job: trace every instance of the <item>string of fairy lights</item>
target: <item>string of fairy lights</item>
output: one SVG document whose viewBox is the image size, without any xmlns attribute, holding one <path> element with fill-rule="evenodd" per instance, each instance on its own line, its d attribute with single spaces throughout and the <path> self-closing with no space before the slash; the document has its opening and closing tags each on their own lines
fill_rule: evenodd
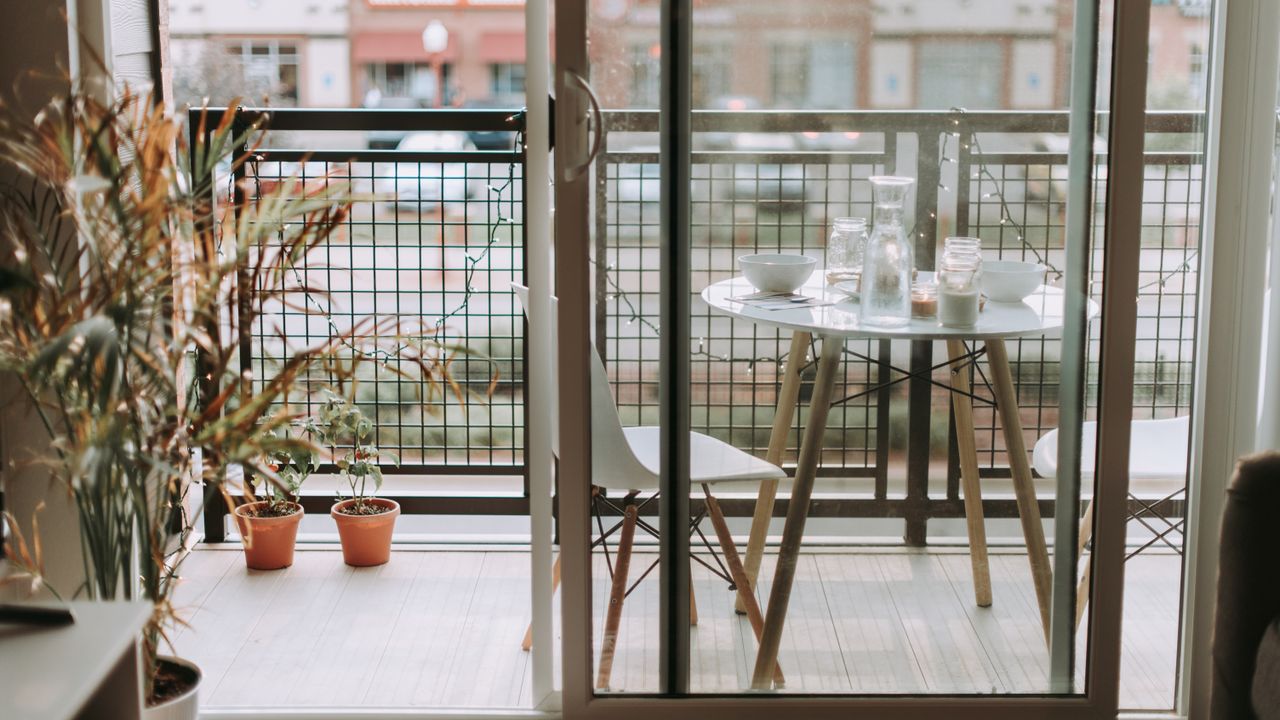
<svg viewBox="0 0 1280 720">
<path fill-rule="evenodd" d="M 1047 273 L 1058 281 L 1065 273 L 1051 261 L 1048 254 L 1029 240 L 1026 226 L 1018 220 L 1003 190 L 1004 183 L 983 159 L 988 156 L 982 148 L 979 134 L 966 125 L 964 108 L 951 108 L 951 131 L 942 134 L 935 175 L 938 179 L 938 188 L 945 192 L 953 191 L 944 181 L 944 171 L 948 164 L 959 164 L 958 159 L 949 155 L 953 143 L 960 149 L 967 150 L 974 169 L 968 180 L 978 183 L 979 209 L 984 204 L 995 206 L 998 212 L 997 223 L 1003 241 L 1007 227 L 1020 246 L 1046 268 Z M 615 302 L 621 311 L 617 315 L 625 320 L 625 326 L 638 325 L 658 336 L 661 327 L 642 313 L 635 301 L 614 276 L 616 270 L 613 263 L 604 264 L 604 258 L 595 258 L 596 267 L 602 270 L 609 289 L 608 299 Z M 779 374 L 788 354 L 747 357 L 736 356 L 730 353 L 714 353 L 708 347 L 708 339 L 704 336 L 698 338 L 696 348 L 691 349 L 691 356 L 735 364 L 745 364 L 747 375 L 753 375 L 756 365 L 769 364 L 778 365 Z M 1139 292 L 1156 287 L 1164 288 L 1174 277 L 1194 271 L 1198 251 L 1193 250 L 1175 267 L 1139 287 Z M 918 215 L 908 235 L 912 237 L 926 237 L 919 224 L 926 219 Z M 928 220 L 937 222 L 936 209 L 927 212 Z M 845 350 L 845 356 L 862 358 L 850 350 Z M 805 362 L 813 360 L 811 350 Z"/>
<path fill-rule="evenodd" d="M 488 183 L 486 187 L 492 206 L 498 210 L 498 216 L 489 224 L 486 242 L 478 251 L 464 253 L 463 284 L 462 296 L 450 310 L 441 314 L 434 322 L 435 334 L 443 332 L 450 320 L 466 313 L 474 296 L 482 290 L 475 285 L 475 277 L 490 254 L 502 239 L 502 227 L 514 227 L 518 222 L 515 216 L 517 199 L 512 191 L 517 178 L 516 167 L 519 162 L 518 155 L 523 146 L 524 134 L 522 129 L 514 133 L 513 152 L 517 155 L 508 164 L 506 174 L 500 184 Z M 356 357 L 366 357 L 385 367 L 398 360 L 411 344 L 409 339 L 389 349 L 374 344 L 357 346 L 340 328 L 334 317 L 329 303 L 322 303 L 310 292 L 311 284 L 305 281 L 296 263 L 289 262 L 288 266 L 303 295 L 305 305 L 310 306 L 315 314 L 324 319 L 331 337 L 339 337 L 339 344 Z M 261 197 L 261 156 L 253 156 L 247 161 L 251 168 L 256 196 Z M 507 119 L 523 129 L 518 114 Z M 229 180 L 233 190 L 235 179 L 233 175 Z M 509 212 L 502 213 L 504 201 Z"/>
<path fill-rule="evenodd" d="M 953 191 L 945 182 L 946 165 L 960 163 L 952 154 L 953 148 L 967 150 L 974 169 L 968 180 L 977 183 L 980 206 L 995 206 L 1002 240 L 1007 230 L 1021 247 L 1045 267 L 1054 279 L 1062 279 L 1064 272 L 1052 263 L 1047 254 L 1028 239 L 1025 225 L 1019 221 L 1003 190 L 1004 182 L 986 163 L 979 134 L 965 125 L 965 109 L 952 107 L 951 130 L 942 134 L 935 175 L 938 179 L 938 188 L 944 192 Z M 508 164 L 506 176 L 500 184 L 488 184 L 486 188 L 499 214 L 489 225 L 487 240 L 477 251 L 464 253 L 462 297 L 451 308 L 436 319 L 434 325 L 437 332 L 443 331 L 451 320 L 467 313 L 473 298 L 483 290 L 475 285 L 475 279 L 491 252 L 502 238 L 501 229 L 516 225 L 515 210 L 516 199 L 511 191 L 515 183 L 517 159 Z M 644 313 L 631 292 L 622 287 L 617 277 L 617 268 L 603 257 L 593 258 L 608 287 L 608 297 L 620 311 L 616 314 L 628 327 L 637 325 L 656 336 L 661 332 L 660 326 Z M 780 367 L 787 360 L 787 353 L 749 357 L 713 352 L 706 337 L 699 337 L 690 354 L 696 358 L 746 365 L 747 375 L 753 374 L 757 365 L 774 364 Z M 409 346 L 404 342 L 398 348 L 359 347 L 344 338 L 341 343 L 351 352 L 372 357 L 383 364 L 391 362 Z M 1193 250 L 1187 254 L 1182 263 L 1139 288 L 1145 290 L 1158 286 L 1162 288 L 1177 275 L 1192 272 L 1198 253 Z M 325 319 L 331 333 L 337 336 L 342 334 L 330 308 L 305 291 L 306 303 Z M 926 217 L 918 216 L 909 234 L 914 237 L 926 237 L 919 227 L 922 222 L 937 220 L 936 210 L 929 210 Z M 523 146 L 523 134 L 520 130 L 515 137 L 514 148 L 517 153 Z M 258 157 L 251 161 L 255 183 L 259 182 Z M 305 287 L 299 269 L 290 267 L 300 285 Z M 500 212 L 505 201 L 510 211 L 507 215 Z"/>
</svg>

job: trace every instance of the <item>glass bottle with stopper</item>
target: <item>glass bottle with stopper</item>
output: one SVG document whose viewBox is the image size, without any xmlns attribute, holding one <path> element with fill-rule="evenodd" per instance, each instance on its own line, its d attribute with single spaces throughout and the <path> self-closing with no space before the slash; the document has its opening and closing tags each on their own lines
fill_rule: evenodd
<svg viewBox="0 0 1280 720">
<path fill-rule="evenodd" d="M 910 322 L 912 312 L 911 291 L 914 262 L 913 249 L 904 226 L 904 203 L 915 182 L 913 178 L 890 176 L 873 176 L 869 178 L 873 188 L 875 206 L 872 227 L 865 247 L 860 290 L 861 323 L 875 327 L 901 327 Z"/>
</svg>

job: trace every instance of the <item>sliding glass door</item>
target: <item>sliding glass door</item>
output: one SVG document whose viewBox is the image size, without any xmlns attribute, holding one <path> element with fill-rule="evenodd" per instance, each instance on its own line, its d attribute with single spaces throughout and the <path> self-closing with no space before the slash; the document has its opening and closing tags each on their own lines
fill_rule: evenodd
<svg viewBox="0 0 1280 720">
<path fill-rule="evenodd" d="M 1127 477 L 1132 391 L 1142 217 L 1144 109 L 1150 8 L 1145 3 L 967 0 L 716 2 L 599 0 L 556 4 L 556 277 L 560 374 L 559 526 L 563 568 L 564 705 L 567 716 L 706 715 L 710 708 L 743 716 L 927 716 L 942 706 L 961 716 L 1023 717 L 1035 707 L 1055 717 L 1113 717 L 1117 702 Z"/>
</svg>

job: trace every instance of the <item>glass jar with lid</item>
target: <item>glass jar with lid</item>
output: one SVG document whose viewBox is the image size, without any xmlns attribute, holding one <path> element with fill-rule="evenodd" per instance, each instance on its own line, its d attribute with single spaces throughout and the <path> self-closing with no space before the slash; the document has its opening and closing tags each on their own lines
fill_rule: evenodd
<svg viewBox="0 0 1280 720">
<path fill-rule="evenodd" d="M 979 300 L 982 264 L 980 239 L 967 237 L 948 237 L 944 242 L 944 249 L 937 269 L 937 310 L 939 323 L 947 327 L 971 327 L 978 322 L 980 306 Z"/>
<path fill-rule="evenodd" d="M 867 238 L 867 223 L 864 217 L 837 217 L 833 223 L 833 227 L 826 246 L 826 278 L 829 285 L 857 279 L 861 272 L 864 251 Z"/>
</svg>

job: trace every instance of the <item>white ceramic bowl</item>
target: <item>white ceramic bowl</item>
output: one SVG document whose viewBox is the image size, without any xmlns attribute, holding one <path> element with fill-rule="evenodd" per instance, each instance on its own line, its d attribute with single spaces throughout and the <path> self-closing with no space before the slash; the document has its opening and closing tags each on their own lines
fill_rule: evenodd
<svg viewBox="0 0 1280 720">
<path fill-rule="evenodd" d="M 1039 263 L 1001 260 L 983 261 L 982 268 L 981 290 L 991 301 L 1014 303 L 1021 301 L 1039 288 L 1044 279 L 1045 267 Z"/>
<path fill-rule="evenodd" d="M 758 290 L 772 292 L 793 292 L 804 284 L 814 272 L 817 263 L 816 259 L 800 254 L 753 254 L 740 256 L 737 261 L 748 282 Z"/>
</svg>

